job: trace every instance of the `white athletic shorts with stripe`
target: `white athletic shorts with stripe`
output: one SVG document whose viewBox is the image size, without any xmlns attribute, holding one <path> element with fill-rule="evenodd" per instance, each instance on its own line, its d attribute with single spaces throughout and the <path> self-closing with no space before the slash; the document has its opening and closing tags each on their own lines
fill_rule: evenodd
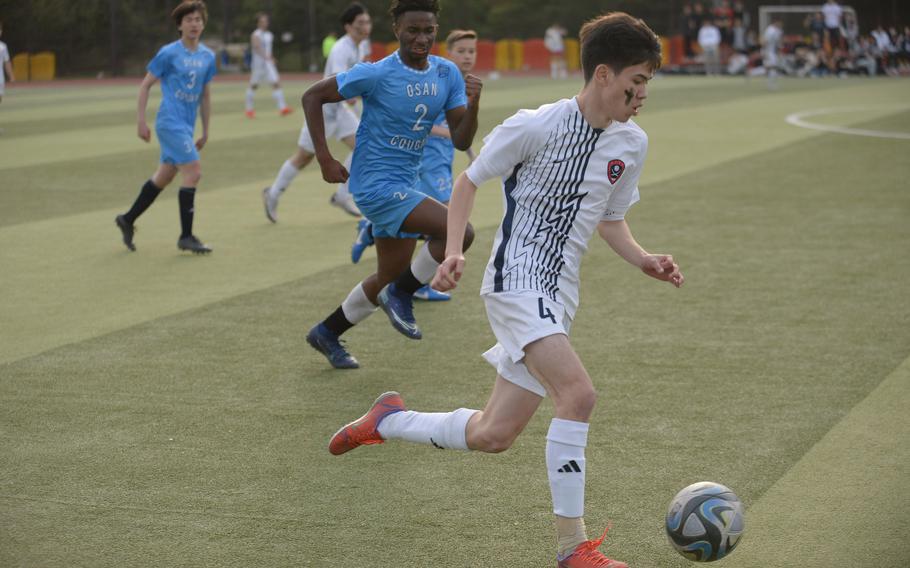
<svg viewBox="0 0 910 568">
<path fill-rule="evenodd" d="M 323 114 L 326 139 L 333 138 L 339 140 L 355 135 L 359 126 L 359 118 L 346 102 L 330 105 L 323 105 Z M 311 154 L 315 154 L 315 148 L 308 127 L 304 124 L 299 137 L 298 146 Z"/>
<path fill-rule="evenodd" d="M 528 370 L 523 361 L 525 356 L 524 347 L 537 340 L 555 334 L 569 335 L 571 320 L 562 305 L 534 291 L 491 293 L 482 295 L 490 324 L 498 343 L 483 354 L 484 359 L 494 367 L 499 375 L 511 382 L 542 397 L 546 396 L 546 389 Z"/>
<path fill-rule="evenodd" d="M 263 82 L 270 84 L 275 84 L 279 82 L 279 75 L 275 64 L 269 61 L 253 65 L 251 70 L 250 85 L 258 85 Z"/>
</svg>

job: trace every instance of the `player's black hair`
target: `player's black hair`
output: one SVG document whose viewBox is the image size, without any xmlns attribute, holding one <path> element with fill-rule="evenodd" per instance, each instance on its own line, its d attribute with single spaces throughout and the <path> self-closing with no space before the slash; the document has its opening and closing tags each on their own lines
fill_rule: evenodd
<svg viewBox="0 0 910 568">
<path fill-rule="evenodd" d="M 263 17 L 269 17 L 269 13 L 261 11 L 256 13 L 254 16 L 254 22 L 258 25 L 259 20 Z"/>
<path fill-rule="evenodd" d="M 402 14 L 409 11 L 429 12 L 437 15 L 440 9 L 438 0 L 393 0 L 389 10 L 394 22 L 397 21 Z"/>
<path fill-rule="evenodd" d="M 605 64 L 618 74 L 628 67 L 645 63 L 653 70 L 659 69 L 661 62 L 661 45 L 658 37 L 642 20 L 621 12 L 612 12 L 593 19 L 584 24 L 580 33 L 582 66 L 586 83 L 590 81 L 598 65 Z"/>
<path fill-rule="evenodd" d="M 179 28 L 184 17 L 189 14 L 196 12 L 200 13 L 204 22 L 206 24 L 208 15 L 205 2 L 201 0 L 185 0 L 172 11 L 171 16 L 175 22 L 176 26 Z"/>
<path fill-rule="evenodd" d="M 368 12 L 367 8 L 359 2 L 352 2 L 345 10 L 342 14 L 340 19 L 342 26 L 352 24 L 358 16 Z"/>
</svg>

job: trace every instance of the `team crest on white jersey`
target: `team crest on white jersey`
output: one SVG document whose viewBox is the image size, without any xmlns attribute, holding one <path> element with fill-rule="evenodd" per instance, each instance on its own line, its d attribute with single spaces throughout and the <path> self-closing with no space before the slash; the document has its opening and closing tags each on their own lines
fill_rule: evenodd
<svg viewBox="0 0 910 568">
<path fill-rule="evenodd" d="M 623 174 L 625 167 L 624 161 L 617 159 L 613 159 L 608 164 L 608 177 L 611 184 L 615 185 L 615 184 Z"/>
</svg>

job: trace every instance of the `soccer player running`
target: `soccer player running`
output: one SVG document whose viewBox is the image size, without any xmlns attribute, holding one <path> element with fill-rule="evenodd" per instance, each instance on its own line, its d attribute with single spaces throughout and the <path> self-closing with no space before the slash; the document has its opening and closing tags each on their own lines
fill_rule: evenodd
<svg viewBox="0 0 910 568">
<path fill-rule="evenodd" d="M 429 196 L 444 204 L 448 204 L 452 190 L 452 166 L 454 158 L 454 146 L 451 140 L 451 134 L 444 114 L 440 114 L 433 126 L 424 148 L 419 171 L 420 189 Z M 448 58 L 457 66 L 464 76 L 472 71 L 476 63 L 477 45 L 477 34 L 472 30 L 452 30 L 446 40 Z M 366 248 L 373 245 L 372 225 L 367 219 L 361 219 L 358 223 L 356 237 L 351 249 L 351 261 L 357 264 Z M 421 287 L 413 296 L 417 299 L 431 301 L 446 301 L 450 299 L 450 294 L 433 290 L 428 284 Z M 472 149 L 468 148 L 466 153 L 472 162 L 475 157 Z"/>
<path fill-rule="evenodd" d="M 326 61 L 324 77 L 328 78 L 348 70 L 366 58 L 370 52 L 363 47 L 370 34 L 372 25 L 370 16 L 366 8 L 357 1 L 347 7 L 340 18 L 346 34 L 334 43 Z M 316 152 L 308 118 L 300 133 L 297 152 L 283 163 L 272 185 L 263 190 L 262 195 L 266 217 L 273 223 L 277 222 L 277 208 L 280 197 L 301 170 L 313 160 Z M 353 150 L 355 146 L 355 137 L 360 121 L 347 102 L 323 105 L 322 112 L 325 135 L 341 141 Z M 347 182 L 342 182 L 330 200 L 331 204 L 358 218 L 360 213 L 349 191 Z M 345 167 L 350 168 L 351 158 L 350 154 L 345 162 Z"/>
<path fill-rule="evenodd" d="M 479 184 L 495 177 L 502 177 L 506 208 L 480 290 L 498 343 L 483 355 L 497 370 L 496 384 L 484 410 L 459 409 L 445 414 L 408 411 L 398 393 L 383 393 L 363 417 L 341 428 L 330 440 L 329 451 L 337 456 L 362 445 L 397 439 L 454 449 L 499 453 L 509 448 L 528 423 L 547 394 L 553 398 L 555 413 L 547 434 L 545 458 L 557 528 L 557 565 L 563 568 L 602 567 L 621 568 L 627 564 L 606 558 L 598 549 L 604 537 L 588 541 L 584 521 L 585 447 L 596 396 L 594 384 L 569 342 L 568 333 L 578 305 L 579 263 L 595 229 L 616 253 L 646 275 L 679 287 L 684 278 L 671 255 L 647 253 L 634 239 L 623 215 L 638 199 L 638 184 L 647 148 L 647 136 L 630 118 L 638 113 L 646 99 L 648 82 L 660 64 L 660 41 L 644 22 L 623 13 L 609 13 L 585 24 L 580 34 L 585 85 L 576 97 L 515 114 L 489 134 L 476 161 L 456 180 L 449 212 L 446 256 L 432 283 L 441 291 L 456 287 L 466 263 L 460 245 Z"/>
<path fill-rule="evenodd" d="M 429 55 L 437 33 L 438 0 L 393 0 L 390 10 L 400 49 L 375 64 L 359 64 L 349 71 L 320 81 L 303 94 L 303 106 L 325 181 L 338 183 L 348 179 L 348 170 L 331 156 L 326 143 L 321 106 L 348 98 L 362 97 L 364 109 L 354 152 L 349 181 L 351 191 L 361 211 L 372 222 L 377 252 L 377 271 L 355 286 L 341 305 L 307 334 L 307 343 L 325 355 L 335 368 L 355 368 L 360 365 L 339 342 L 339 336 L 374 312 L 379 303 L 397 331 L 412 339 L 423 337 L 413 315 L 413 293 L 431 280 L 444 256 L 446 244 L 447 208 L 421 191 L 418 185 L 418 167 L 427 137 L 440 112 L 445 114 L 455 148 L 468 150 L 476 131 L 482 81 L 471 75 L 464 77 L 450 60 Z M 459 249 L 469 247 L 474 235 L 470 227 L 464 229 Z M 417 235 L 427 235 L 427 241 L 414 256 Z"/>
<path fill-rule="evenodd" d="M 136 250 L 133 240 L 136 220 L 155 200 L 163 189 L 171 183 L 179 171 L 182 175 L 182 183 L 178 196 L 182 232 L 177 243 L 178 249 L 200 254 L 210 253 L 212 249 L 200 241 L 192 232 L 196 187 L 201 177 L 201 165 L 198 151 L 204 147 L 208 138 L 211 108 L 210 83 L 216 72 L 216 61 L 214 53 L 199 42 L 207 20 L 206 4 L 201 0 L 186 0 L 175 8 L 171 15 L 182 39 L 163 46 L 147 66 L 148 71 L 140 86 L 138 101 L 137 134 L 145 143 L 150 141 L 151 135 L 146 119 L 146 109 L 151 87 L 161 80 L 162 98 L 156 118 L 156 131 L 161 149 L 159 166 L 151 178 L 142 187 L 139 195 L 129 211 L 116 217 L 115 222 L 121 231 L 124 244 L 132 251 Z M 200 138 L 193 142 L 197 110 L 200 110 L 203 133 Z"/>
<path fill-rule="evenodd" d="M 10 61 L 10 57 L 8 47 L 4 42 L 0 41 L 0 102 L 2 102 L 2 98 L 5 93 L 5 75 L 9 74 L 10 82 L 14 82 L 15 78 L 14 71 Z M 2 37 L 2 22 L 0 22 L 0 37 Z"/>
<path fill-rule="evenodd" d="M 251 35 L 251 45 L 252 55 L 250 83 L 246 92 L 245 105 L 245 115 L 249 118 L 255 118 L 254 101 L 255 92 L 261 82 L 266 81 L 272 86 L 273 91 L 272 96 L 276 103 L 281 117 L 292 113 L 292 109 L 287 106 L 283 92 L 280 85 L 280 80 L 273 54 L 274 35 L 269 30 L 270 20 L 268 15 L 260 12 L 256 14 L 257 28 Z"/>
</svg>

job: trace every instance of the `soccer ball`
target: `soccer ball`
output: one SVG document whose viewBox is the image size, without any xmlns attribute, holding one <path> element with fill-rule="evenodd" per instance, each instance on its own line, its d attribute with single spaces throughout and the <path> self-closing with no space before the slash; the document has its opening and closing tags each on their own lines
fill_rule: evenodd
<svg viewBox="0 0 910 568">
<path fill-rule="evenodd" d="M 699 482 L 686 487 L 677 494 L 671 502 L 666 518 L 665 529 L 671 545 L 681 554 L 690 560 L 701 562 L 710 562 L 723 558 L 732 552 L 740 540 L 744 530 L 743 506 L 738 497 L 726 486 L 711 482 Z"/>
</svg>

